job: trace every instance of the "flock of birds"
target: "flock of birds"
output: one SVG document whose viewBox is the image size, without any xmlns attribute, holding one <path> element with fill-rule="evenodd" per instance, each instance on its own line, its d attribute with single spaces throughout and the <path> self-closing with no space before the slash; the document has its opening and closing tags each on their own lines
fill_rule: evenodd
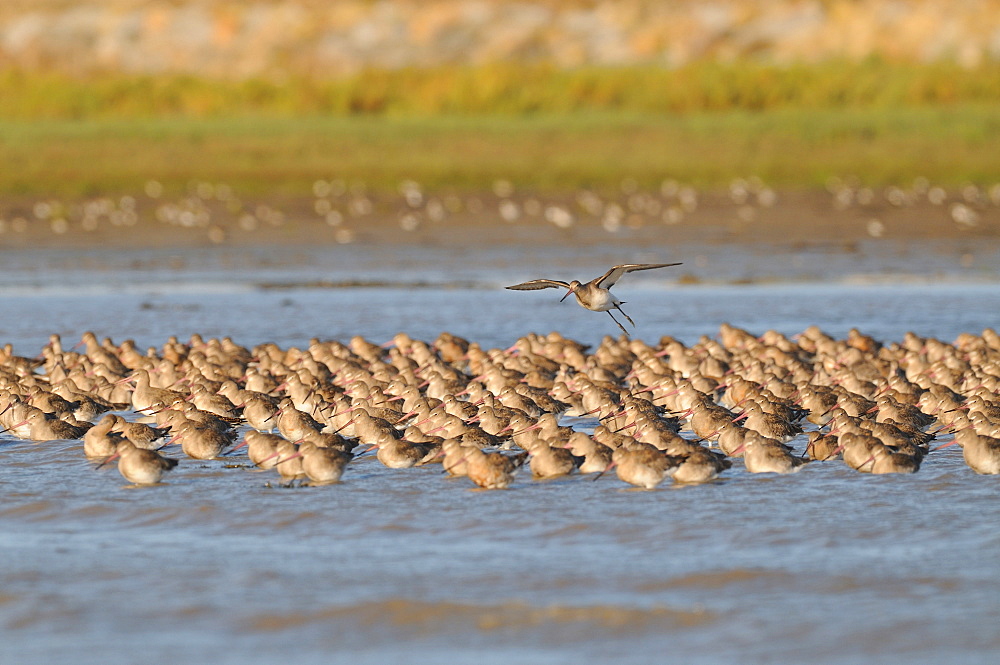
<svg viewBox="0 0 1000 665">
<path fill-rule="evenodd" d="M 245 456 L 249 465 L 277 473 L 286 485 L 337 483 L 357 457 L 374 452 L 379 462 L 395 470 L 437 464 L 450 476 L 464 476 L 481 488 L 505 489 L 525 465 L 535 480 L 590 473 L 595 480 L 612 470 L 627 484 L 652 489 L 670 477 L 676 483 L 704 483 L 719 477 L 739 459 L 749 473 L 791 473 L 810 463 L 842 463 L 861 473 L 916 473 L 927 454 L 957 443 L 969 467 L 981 474 L 1000 474 L 1000 335 L 988 328 L 980 335 L 964 334 L 951 343 L 907 333 L 900 342 L 884 343 L 855 330 L 838 340 L 813 326 L 791 339 L 771 329 L 759 336 L 723 323 L 716 339 L 704 337 L 691 346 L 666 336 L 653 346 L 637 339 L 607 337 L 594 349 L 555 333 L 523 336 L 508 349 L 488 348 L 445 332 L 429 343 L 400 333 L 381 346 L 357 336 L 346 342 L 312 340 L 307 348 L 281 348 L 271 342 L 247 349 L 228 339 L 173 339 L 143 352 L 130 339 L 118 344 L 87 331 L 75 349 L 66 349 L 56 334 L 34 359 L 15 355 L 9 344 L 0 351 L 0 424 L 5 435 L 34 441 L 81 440 L 83 454 L 99 467 L 115 463 L 122 476 L 135 485 L 154 485 L 179 464 L 171 450 L 196 460 Z M 608 285 L 633 266 L 617 266 L 592 283 Z"/>
<path fill-rule="evenodd" d="M 343 245 L 357 240 L 359 230 L 371 226 L 371 219 L 394 219 L 400 230 L 410 233 L 467 213 L 494 223 L 544 223 L 563 229 L 597 224 L 608 233 L 647 226 L 680 224 L 704 205 L 707 197 L 718 205 L 732 205 L 732 215 L 743 224 L 764 218 L 780 201 L 777 192 L 758 177 L 734 178 L 721 198 L 669 178 L 657 188 L 645 188 L 633 179 L 624 179 L 617 191 L 602 194 L 583 188 L 570 197 L 539 197 L 518 191 L 510 180 L 497 179 L 489 192 L 473 196 L 433 193 L 411 179 L 400 183 L 397 195 L 375 192 L 363 182 L 319 179 L 313 182 L 311 204 L 304 198 L 286 209 L 240 197 L 231 185 L 204 181 L 191 181 L 184 195 L 173 199 L 158 180 L 147 182 L 142 193 L 115 198 L 101 197 L 79 202 L 50 199 L 37 200 L 29 210 L 0 211 L 0 235 L 46 228 L 58 236 L 74 230 L 93 232 L 110 227 L 120 231 L 154 220 L 158 224 L 202 234 L 212 243 L 221 244 L 238 235 L 303 222 L 320 222 L 329 227 L 334 240 Z M 1000 182 L 986 187 L 968 184 L 953 192 L 920 177 L 907 187 L 889 186 L 878 190 L 863 186 L 854 178 L 833 178 L 827 185 L 832 209 L 840 211 L 852 208 L 877 215 L 881 208 L 902 208 L 925 203 L 942 209 L 942 224 L 950 220 L 964 229 L 995 218 L 995 210 L 1000 204 Z M 868 232 L 875 237 L 884 233 L 884 224 L 874 216 Z"/>
</svg>

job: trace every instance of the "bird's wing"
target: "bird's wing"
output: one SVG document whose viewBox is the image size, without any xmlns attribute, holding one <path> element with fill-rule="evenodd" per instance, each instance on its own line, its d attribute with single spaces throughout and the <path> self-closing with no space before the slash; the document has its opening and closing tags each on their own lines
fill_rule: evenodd
<svg viewBox="0 0 1000 665">
<path fill-rule="evenodd" d="M 607 289 L 612 287 L 621 277 L 625 273 L 636 271 L 654 269 L 679 265 L 682 263 L 669 263 L 667 264 L 626 264 L 613 266 L 602 276 L 595 281 L 597 286 Z"/>
<path fill-rule="evenodd" d="M 505 287 L 506 289 L 515 290 L 535 290 L 549 288 L 569 288 L 569 284 L 563 281 L 547 279 L 538 279 Z"/>
</svg>

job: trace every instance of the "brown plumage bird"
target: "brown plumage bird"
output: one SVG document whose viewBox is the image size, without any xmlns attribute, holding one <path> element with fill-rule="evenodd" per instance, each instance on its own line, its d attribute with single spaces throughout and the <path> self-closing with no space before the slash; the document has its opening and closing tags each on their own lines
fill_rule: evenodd
<svg viewBox="0 0 1000 665">
<path fill-rule="evenodd" d="M 619 479 L 632 485 L 646 489 L 653 489 L 676 471 L 682 460 L 677 457 L 666 455 L 651 446 L 643 445 L 632 449 L 620 448 L 614 451 L 612 457 L 612 463 L 605 471 L 615 468 Z"/>
<path fill-rule="evenodd" d="M 612 319 L 627 337 L 629 332 L 609 311 L 616 308 L 634 328 L 634 322 L 619 306 L 624 303 L 611 293 L 610 289 L 624 274 L 636 271 L 655 269 L 679 265 L 681 263 L 669 263 L 667 264 L 623 264 L 614 266 L 602 275 L 586 283 L 575 280 L 568 283 L 563 281 L 550 279 L 537 279 L 505 287 L 511 290 L 534 290 L 550 288 L 563 288 L 567 290 L 560 302 L 571 294 L 575 295 L 577 302 L 583 307 L 590 310 L 607 312 Z"/>
<path fill-rule="evenodd" d="M 469 447 L 465 454 L 466 474 L 477 486 L 486 489 L 506 489 L 512 482 L 517 471 L 523 463 L 527 453 L 516 455 L 508 455 L 498 452 L 484 452 L 477 448 Z"/>
<path fill-rule="evenodd" d="M 178 465 L 178 460 L 164 456 L 155 451 L 139 448 L 127 440 L 121 440 L 118 444 L 115 454 L 103 462 L 100 467 L 118 458 L 118 471 L 127 480 L 137 485 L 151 485 L 159 483 L 163 475 Z"/>
</svg>

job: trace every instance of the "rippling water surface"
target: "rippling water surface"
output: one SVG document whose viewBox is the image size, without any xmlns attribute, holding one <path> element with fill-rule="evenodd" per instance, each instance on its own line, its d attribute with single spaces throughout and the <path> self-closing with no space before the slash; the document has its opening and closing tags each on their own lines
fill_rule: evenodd
<svg viewBox="0 0 1000 665">
<path fill-rule="evenodd" d="M 205 462 L 186 459 L 161 487 L 128 490 L 114 468 L 96 470 L 83 459 L 81 442 L 29 443 L 0 434 L 0 626 L 0 663 L 344 662 L 531 663 L 677 662 L 988 663 L 1000 652 L 1000 486 L 995 478 L 972 474 L 956 446 L 929 456 L 916 476 L 859 475 L 839 463 L 815 464 L 790 477 L 746 474 L 739 462 L 715 484 L 637 492 L 610 475 L 535 482 L 523 473 L 509 491 L 484 492 L 431 468 L 391 471 L 369 456 L 351 464 L 339 486 L 282 490 L 272 475 L 240 468 L 246 458 Z M 445 329 L 488 346 L 507 346 L 522 333 L 554 330 L 590 344 L 618 331 L 608 317 L 562 302 L 555 291 L 509 293 L 500 286 L 533 277 L 593 277 L 610 265 L 604 252 L 556 256 L 549 267 L 525 252 L 485 251 L 445 261 L 433 252 L 389 256 L 355 248 L 352 254 L 305 251 L 267 266 L 233 257 L 140 253 L 70 257 L 56 253 L 23 254 L 0 269 L 7 287 L 0 295 L 0 337 L 22 355 L 35 355 L 53 331 L 74 342 L 84 330 L 159 347 L 168 335 L 230 336 L 240 344 L 306 345 L 311 337 L 345 339 L 357 334 L 380 343 L 398 331 L 429 340 Z M 770 327 L 790 335 L 815 324 L 838 338 L 854 327 L 890 342 L 908 330 L 946 340 L 998 324 L 1000 288 L 988 279 L 909 279 L 886 284 L 856 277 L 872 272 L 864 265 L 853 276 L 831 272 L 818 281 L 681 287 L 669 273 L 628 276 L 615 288 L 647 342 L 668 334 L 691 344 L 726 321 L 758 333 Z M 620 260 L 656 260 L 638 250 Z"/>
</svg>

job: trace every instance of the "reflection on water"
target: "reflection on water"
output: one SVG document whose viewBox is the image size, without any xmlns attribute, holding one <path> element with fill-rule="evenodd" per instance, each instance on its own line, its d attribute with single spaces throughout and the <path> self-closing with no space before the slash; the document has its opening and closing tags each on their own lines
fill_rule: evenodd
<svg viewBox="0 0 1000 665">
<path fill-rule="evenodd" d="M 464 662 L 648 662 L 666 657 L 686 662 L 988 662 L 1000 647 L 996 624 L 1000 571 L 1000 485 L 967 469 L 956 446 L 929 457 L 916 475 L 871 477 L 837 464 L 812 465 L 787 478 L 746 474 L 739 463 L 717 483 L 635 492 L 610 475 L 536 482 L 521 474 L 509 491 L 483 492 L 430 468 L 391 471 L 370 457 L 353 462 L 337 486 L 295 489 L 271 487 L 271 475 L 226 466 L 236 462 L 183 460 L 166 485 L 128 490 L 113 467 L 95 471 L 76 442 L 28 443 L 0 434 L 2 501 L 0 508 L 0 627 L 0 662 L 151 663 L 247 663 L 289 658 L 305 663 Z M 429 340 L 445 329 L 487 345 L 505 347 L 524 332 L 556 330 L 591 344 L 618 330 L 609 319 L 545 292 L 513 293 L 498 287 L 528 277 L 586 277 L 608 265 L 603 255 L 535 270 L 516 257 L 443 284 L 439 267 L 411 266 L 399 273 L 419 287 L 317 288 L 257 289 L 260 274 L 247 268 L 202 274 L 206 282 L 166 286 L 146 272 L 55 270 L 21 279 L 22 290 L 0 294 L 0 337 L 22 355 L 34 355 L 54 331 L 74 342 L 84 330 L 157 347 L 170 335 L 230 336 L 241 344 L 305 345 L 311 337 L 346 339 L 357 333 L 379 343 L 399 331 Z M 671 278 L 648 280 L 628 277 L 615 287 L 644 340 L 670 335 L 688 342 L 715 333 L 723 320 L 759 332 L 772 327 L 791 335 L 813 324 L 838 337 L 854 326 L 883 340 L 898 340 L 907 329 L 946 340 L 997 325 L 1000 291 L 990 284 L 961 283 L 892 285 L 788 284 L 678 286 Z M 284 266 L 283 279 L 300 284 L 316 277 L 309 262 L 300 269 Z M 322 278 L 339 278 L 351 271 L 329 266 Z M 89 278 L 90 292 L 74 288 L 81 275 Z"/>
<path fill-rule="evenodd" d="M 561 303 L 556 291 L 514 292 L 497 287 L 289 289 L 213 288 L 195 288 L 139 288 L 123 293 L 66 294 L 58 290 L 0 297 L 4 315 L 0 323 L 0 335 L 20 352 L 35 355 L 54 331 L 73 341 L 86 329 L 118 341 L 132 337 L 140 346 L 161 345 L 169 335 L 214 337 L 229 336 L 248 347 L 268 340 L 283 346 L 306 346 L 310 338 L 347 340 L 358 333 L 379 344 L 402 330 L 417 338 L 432 339 L 445 330 L 489 346 L 505 348 L 524 333 L 556 331 L 593 345 L 604 336 L 621 334 L 608 316 L 579 308 L 571 299 Z M 667 334 L 692 344 L 701 335 L 714 335 L 722 321 L 760 332 L 770 328 L 792 335 L 815 323 L 832 336 L 843 337 L 853 326 L 880 339 L 898 339 L 908 330 L 950 341 L 962 331 L 977 333 L 996 324 L 1000 290 L 993 284 L 858 285 L 798 284 L 731 286 L 680 286 L 643 283 L 629 285 L 625 280 L 614 288 L 637 325 L 634 335 L 652 342 Z"/>
</svg>

